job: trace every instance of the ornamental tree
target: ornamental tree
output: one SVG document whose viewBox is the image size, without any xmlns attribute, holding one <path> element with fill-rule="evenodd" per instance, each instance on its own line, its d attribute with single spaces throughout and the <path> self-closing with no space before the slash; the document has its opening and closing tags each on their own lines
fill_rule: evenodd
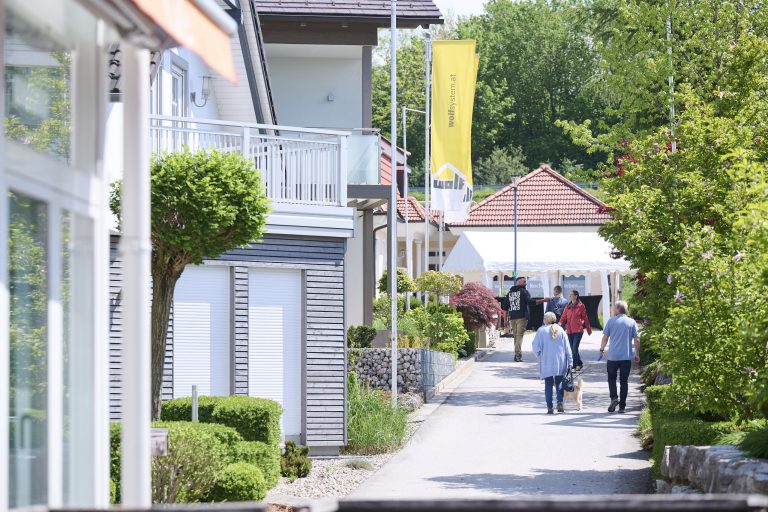
<svg viewBox="0 0 768 512">
<path fill-rule="evenodd" d="M 407 273 L 406 269 L 398 268 L 397 271 L 397 293 L 415 292 L 416 290 L 413 279 Z M 380 293 L 387 293 L 389 285 L 387 269 L 383 273 L 378 282 L 378 289 Z"/>
<path fill-rule="evenodd" d="M 501 313 L 501 309 L 492 292 L 488 288 L 481 284 L 471 282 L 464 285 L 460 291 L 451 297 L 450 304 L 455 307 L 462 315 L 464 322 L 465 328 L 470 331 L 475 331 L 482 328 L 494 326 Z"/>
<path fill-rule="evenodd" d="M 418 291 L 426 292 L 438 302 L 440 296 L 451 296 L 457 293 L 461 288 L 461 279 L 458 275 L 443 272 L 433 271 L 426 271 L 416 279 L 415 284 Z"/>
<path fill-rule="evenodd" d="M 228 250 L 248 244 L 261 238 L 264 232 L 269 205 L 261 178 L 253 163 L 238 153 L 209 152 L 202 150 L 195 152 L 186 149 L 180 152 L 162 154 L 153 159 L 150 169 L 151 177 L 151 233 L 152 251 L 151 262 L 152 284 L 151 328 L 152 350 L 152 417 L 160 419 L 162 380 L 168 324 L 175 286 L 187 265 L 202 263 L 205 258 L 213 258 Z M 112 190 L 110 204 L 113 214 L 120 216 L 120 184 L 116 183 Z"/>
</svg>

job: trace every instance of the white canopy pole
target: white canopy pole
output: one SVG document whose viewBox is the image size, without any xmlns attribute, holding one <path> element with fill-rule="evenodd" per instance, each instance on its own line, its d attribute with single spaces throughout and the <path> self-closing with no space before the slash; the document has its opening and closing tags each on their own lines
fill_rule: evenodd
<svg viewBox="0 0 768 512">
<path fill-rule="evenodd" d="M 151 505 L 150 417 L 151 409 L 150 268 L 151 249 L 150 240 L 150 157 L 148 136 L 149 108 L 149 52 L 126 43 L 123 48 L 125 117 L 124 122 L 124 167 L 122 193 L 122 236 L 120 244 L 124 271 L 123 294 L 124 339 L 130 341 L 123 344 L 124 372 L 123 397 L 121 493 L 123 506 L 132 509 L 148 509 Z"/>
<path fill-rule="evenodd" d="M 601 287 L 602 297 L 602 307 L 603 325 L 607 322 L 611 315 L 610 294 L 610 287 L 608 281 L 608 272 L 604 270 L 600 272 Z"/>
</svg>

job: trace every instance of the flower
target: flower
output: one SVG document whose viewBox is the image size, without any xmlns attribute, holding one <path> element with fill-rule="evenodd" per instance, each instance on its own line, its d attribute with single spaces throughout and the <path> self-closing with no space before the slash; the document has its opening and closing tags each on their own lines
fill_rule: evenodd
<svg viewBox="0 0 768 512">
<path fill-rule="evenodd" d="M 739 251 L 734 255 L 733 260 L 736 262 L 738 262 L 742 260 L 745 255 L 741 252 Z"/>
<path fill-rule="evenodd" d="M 703 252 L 702 257 L 704 259 L 709 260 L 713 258 L 713 253 L 710 251 L 708 251 L 704 253 Z"/>
<path fill-rule="evenodd" d="M 686 298 L 684 294 L 678 290 L 674 296 L 674 300 L 677 302 L 683 302 L 685 299 Z"/>
<path fill-rule="evenodd" d="M 667 277 L 667 283 L 671 285 L 673 281 L 673 276 L 670 274 L 668 274 Z"/>
</svg>

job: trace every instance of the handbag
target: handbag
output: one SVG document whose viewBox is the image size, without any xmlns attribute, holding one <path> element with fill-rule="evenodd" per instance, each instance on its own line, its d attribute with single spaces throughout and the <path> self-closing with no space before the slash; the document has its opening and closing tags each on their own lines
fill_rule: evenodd
<svg viewBox="0 0 768 512">
<path fill-rule="evenodd" d="M 563 376 L 562 384 L 564 391 L 572 392 L 575 390 L 573 372 L 572 374 L 572 369 L 568 366 Z"/>
</svg>

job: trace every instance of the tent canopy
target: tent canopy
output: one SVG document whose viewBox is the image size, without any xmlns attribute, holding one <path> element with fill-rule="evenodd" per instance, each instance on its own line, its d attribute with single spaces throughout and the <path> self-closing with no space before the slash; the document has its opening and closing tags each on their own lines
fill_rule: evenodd
<svg viewBox="0 0 768 512">
<path fill-rule="evenodd" d="M 517 272 L 532 273 L 560 272 L 575 273 L 601 272 L 628 274 L 632 272 L 629 263 L 623 259 L 615 259 L 610 256 L 613 247 L 596 232 L 537 232 L 519 231 L 517 238 L 518 261 Z M 510 231 L 465 231 L 460 237 L 444 263 L 443 271 L 462 274 L 474 273 L 489 274 L 504 273 L 511 274 L 515 269 L 514 258 L 515 250 L 514 233 Z"/>
</svg>

